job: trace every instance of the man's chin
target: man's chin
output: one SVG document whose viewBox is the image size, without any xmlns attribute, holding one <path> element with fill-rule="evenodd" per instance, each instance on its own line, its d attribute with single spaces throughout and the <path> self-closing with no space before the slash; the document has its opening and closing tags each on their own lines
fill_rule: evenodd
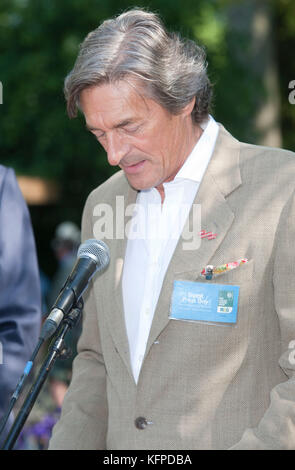
<svg viewBox="0 0 295 470">
<path fill-rule="evenodd" d="M 144 182 L 139 180 L 139 178 L 133 177 L 124 173 L 127 180 L 129 184 L 134 190 L 138 191 L 150 189 L 154 187 L 155 185 L 152 183 Z"/>
</svg>

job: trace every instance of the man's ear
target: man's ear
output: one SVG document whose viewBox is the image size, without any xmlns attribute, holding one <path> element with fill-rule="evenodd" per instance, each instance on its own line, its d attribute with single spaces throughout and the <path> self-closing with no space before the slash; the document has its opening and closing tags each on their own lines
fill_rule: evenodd
<svg viewBox="0 0 295 470">
<path fill-rule="evenodd" d="M 184 117 L 189 116 L 190 116 L 192 112 L 196 102 L 196 97 L 195 97 L 182 109 L 181 113 Z"/>
</svg>

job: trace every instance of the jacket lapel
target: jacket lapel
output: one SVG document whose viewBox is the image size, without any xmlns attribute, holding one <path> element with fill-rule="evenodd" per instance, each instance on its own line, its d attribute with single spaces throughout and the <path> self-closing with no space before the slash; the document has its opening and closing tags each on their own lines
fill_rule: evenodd
<svg viewBox="0 0 295 470">
<path fill-rule="evenodd" d="M 112 258 L 110 265 L 111 286 L 115 286 L 113 292 L 110 292 L 111 297 L 115 300 L 112 315 L 108 315 L 107 321 L 109 325 L 109 329 L 118 352 L 122 358 L 132 378 L 133 377 L 130 360 L 129 347 L 124 314 L 122 287 L 122 281 L 123 267 L 127 242 L 126 233 L 126 219 L 122 214 L 118 214 L 119 216 L 116 215 L 116 227 L 117 233 L 125 236 L 113 239 Z M 120 203 L 123 207 L 119 207 L 119 211 L 126 213 L 126 208 L 136 203 L 137 191 L 126 185 L 127 189 L 123 199 Z M 127 215 L 131 215 L 130 211 Z"/>
</svg>

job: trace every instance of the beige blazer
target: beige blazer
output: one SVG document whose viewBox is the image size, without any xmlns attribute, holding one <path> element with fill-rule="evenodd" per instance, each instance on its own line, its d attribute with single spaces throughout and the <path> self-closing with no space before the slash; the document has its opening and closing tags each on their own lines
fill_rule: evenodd
<svg viewBox="0 0 295 470">
<path fill-rule="evenodd" d="M 61 418 L 54 430 L 49 449 L 151 449 L 171 450 L 214 449 L 295 449 L 295 204 L 294 200 L 295 158 L 291 152 L 239 143 L 221 125 L 216 147 L 194 202 L 201 205 L 202 229 L 218 234 L 214 240 L 202 239 L 200 248 L 186 251 L 180 239 L 167 271 L 153 321 L 137 387 L 132 376 L 122 301 L 121 281 L 126 240 L 105 240 L 110 247 L 111 261 L 106 273 L 97 277 L 88 292 L 84 315 L 83 333 L 79 345 L 79 353 L 74 362 L 73 380 L 65 399 Z M 216 266 L 246 257 L 250 260 L 247 264 L 215 277 L 214 283 L 240 285 L 237 322 L 235 326 L 226 326 L 168 320 L 174 279 L 209 282 L 200 276 L 201 269 L 210 264 Z M 120 171 L 90 194 L 83 215 L 83 239 L 93 238 L 98 204 L 106 203 L 115 208 L 117 195 L 124 196 L 125 205 L 135 202 L 137 193 L 127 185 L 124 173 Z"/>
</svg>

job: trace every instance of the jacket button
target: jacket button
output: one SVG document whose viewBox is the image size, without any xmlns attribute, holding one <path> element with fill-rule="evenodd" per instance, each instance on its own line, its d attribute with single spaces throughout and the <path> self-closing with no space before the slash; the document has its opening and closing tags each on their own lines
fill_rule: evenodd
<svg viewBox="0 0 295 470">
<path fill-rule="evenodd" d="M 135 424 L 136 428 L 141 430 L 145 429 L 148 424 L 147 420 L 145 420 L 147 419 L 143 417 L 139 417 L 135 419 Z"/>
</svg>

